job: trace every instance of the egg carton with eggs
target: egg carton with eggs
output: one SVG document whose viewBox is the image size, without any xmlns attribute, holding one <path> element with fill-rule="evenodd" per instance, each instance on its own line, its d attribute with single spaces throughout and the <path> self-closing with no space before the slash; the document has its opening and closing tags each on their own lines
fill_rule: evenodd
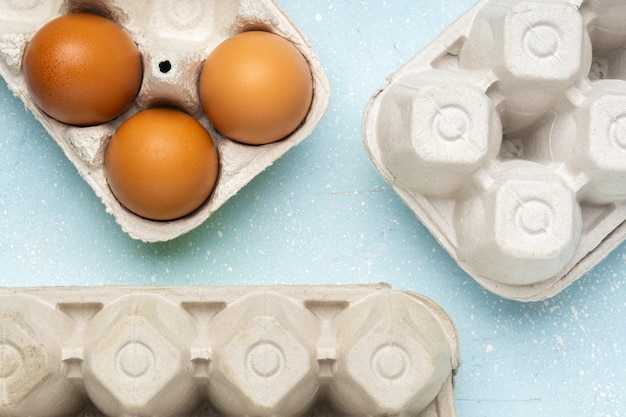
<svg viewBox="0 0 626 417">
<path fill-rule="evenodd" d="M 552 297 L 585 273 L 626 238 L 626 27 L 626 4 L 621 0 L 482 0 L 448 28 L 438 38 L 389 77 L 388 82 L 369 102 L 363 121 L 363 142 L 377 170 L 465 271 L 488 290 L 505 297 L 528 302 Z"/>
<path fill-rule="evenodd" d="M 385 284 L 363 286 L 189 287 L 140 288 L 110 287 L 0 289 L 0 415 L 16 417 L 97 415 L 124 416 L 293 416 L 297 415 L 454 417 L 454 378 L 460 361 L 457 331 L 447 314 L 431 300 L 417 294 L 392 290 Z"/>
<path fill-rule="evenodd" d="M 124 231 L 134 238 L 146 241 L 163 241 L 175 238 L 197 227 L 247 183 L 311 133 L 325 111 L 329 100 L 330 88 L 324 71 L 311 46 L 275 0 L 147 1 L 103 0 L 36 0 L 26 1 L 0 0 L 0 72 L 10 88 L 44 126 L 119 223 Z M 297 48 L 305 60 L 311 79 L 311 99 L 305 118 L 284 139 L 257 146 L 233 140 L 217 129 L 204 112 L 199 93 L 199 79 L 205 60 L 224 41 L 246 31 L 264 31 L 278 35 Z M 40 97 L 34 97 L 26 79 L 25 50 L 42 27 L 56 18 L 77 13 L 103 16 L 121 28 L 137 47 L 139 59 L 139 90 L 120 114 L 105 122 L 60 122 L 53 111 L 43 111 Z M 202 197 L 201 204 L 186 214 L 176 218 L 152 218 L 120 202 L 113 191 L 105 167 L 105 155 L 109 142 L 121 124 L 143 110 L 155 107 L 175 108 L 191 116 L 211 135 L 215 156 L 219 158 L 219 168 L 210 167 L 215 184 L 208 198 Z M 122 74 L 112 74 L 124 82 L 131 78 L 134 63 L 122 64 Z M 166 179 L 186 171 L 187 167 L 182 166 L 172 172 L 162 174 Z M 109 54 L 110 66 L 124 52 L 120 49 Z M 185 180 L 174 186 L 175 193 L 180 188 L 196 186 Z M 162 125 L 151 126 L 157 132 L 169 123 L 163 120 Z M 69 116 L 82 110 L 74 103 Z M 144 174 L 151 167 L 136 167 L 139 173 Z M 242 108 L 251 103 L 233 103 Z M 58 97 L 66 93 L 62 91 L 51 94 Z M 163 190 L 162 201 L 170 197 Z M 224 84 L 219 78 L 213 83 Z M 141 185 L 139 193 L 148 187 Z M 208 180 L 201 178 L 205 187 Z M 112 41 L 107 38 L 101 45 Z M 279 87 L 275 94 L 282 94 Z M 160 185 L 155 184 L 158 194 Z"/>
</svg>

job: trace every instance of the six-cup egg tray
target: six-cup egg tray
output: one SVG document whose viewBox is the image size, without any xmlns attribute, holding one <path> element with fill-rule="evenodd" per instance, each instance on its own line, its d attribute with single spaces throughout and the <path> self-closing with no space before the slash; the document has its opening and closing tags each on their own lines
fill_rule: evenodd
<svg viewBox="0 0 626 417">
<path fill-rule="evenodd" d="M 240 416 L 378 416 L 455 417 L 454 379 L 459 363 L 458 337 L 453 322 L 439 306 L 421 295 L 393 290 L 384 284 L 365 286 L 193 287 L 134 288 L 120 287 L 0 289 L 0 416 L 22 417 L 91 416 L 195 416 L 199 417 Z"/>
<path fill-rule="evenodd" d="M 555 295 L 606 256 L 626 235 L 626 3 L 622 0 L 481 0 L 428 46 L 390 76 L 387 84 L 370 99 L 363 121 L 363 142 L 377 170 L 463 269 L 488 290 L 505 297 L 525 301 L 539 300 Z"/>
<path fill-rule="evenodd" d="M 134 238 L 146 241 L 163 241 L 175 238 L 197 227 L 246 184 L 290 149 L 305 139 L 313 130 L 328 106 L 330 90 L 324 70 L 306 39 L 284 12 L 275 0 L 196 0 L 140 2 L 121 0 L 42 0 L 24 1 L 0 0 L 0 73 L 10 88 L 43 125 L 103 202 L 107 211 L 113 215 L 124 231 Z M 23 78 L 21 64 L 24 49 L 29 40 L 42 25 L 60 15 L 78 11 L 93 12 L 107 16 L 129 32 L 142 54 L 144 73 L 141 89 L 135 101 L 126 112 L 111 122 L 91 127 L 78 127 L 66 125 L 47 116 L 34 103 L 30 97 Z M 287 38 L 298 47 L 310 65 L 314 86 L 313 102 L 306 118 L 298 129 L 282 141 L 262 146 L 243 145 L 226 138 L 214 129 L 202 111 L 198 96 L 197 85 L 199 73 L 204 60 L 216 46 L 226 39 L 242 31 L 250 29 L 267 30 Z M 216 144 L 220 160 L 220 168 L 217 185 L 209 199 L 193 213 L 180 219 L 165 222 L 148 220 L 131 213 L 118 202 L 107 185 L 103 166 L 106 144 L 117 127 L 131 115 L 146 108 L 165 104 L 176 106 L 194 116 L 208 131 Z"/>
</svg>

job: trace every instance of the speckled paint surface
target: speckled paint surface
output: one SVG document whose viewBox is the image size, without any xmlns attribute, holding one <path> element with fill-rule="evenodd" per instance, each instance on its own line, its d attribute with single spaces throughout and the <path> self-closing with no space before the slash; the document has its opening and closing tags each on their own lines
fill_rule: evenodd
<svg viewBox="0 0 626 417">
<path fill-rule="evenodd" d="M 284 0 L 280 3 L 313 44 L 330 78 L 332 95 L 328 112 L 312 136 L 265 171 L 200 227 L 176 240 L 155 244 L 142 243 L 126 236 L 51 138 L 1 82 L 0 87 L 0 286 L 81 285 L 210 285 L 339 284 L 389 282 L 395 289 L 416 291 L 431 298 L 447 310 L 459 329 L 462 363 L 457 379 L 457 411 L 459 416 L 626 417 L 626 245 L 622 244 L 609 257 L 558 296 L 543 302 L 527 304 L 505 300 L 485 291 L 460 269 L 374 170 L 361 143 L 361 119 L 368 100 L 389 74 L 413 56 L 474 3 L 470 0 L 381 2 L 316 0 L 308 3 Z"/>
</svg>

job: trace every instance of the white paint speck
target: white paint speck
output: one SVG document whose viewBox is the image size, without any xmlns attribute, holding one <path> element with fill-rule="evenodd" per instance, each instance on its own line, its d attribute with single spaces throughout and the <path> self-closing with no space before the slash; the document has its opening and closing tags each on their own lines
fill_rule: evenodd
<svg viewBox="0 0 626 417">
<path fill-rule="evenodd" d="M 316 14 L 315 19 L 317 22 L 321 22 L 322 20 L 323 19 L 321 14 Z"/>
<path fill-rule="evenodd" d="M 220 239 L 221 237 L 222 239 L 223 235 L 222 231 L 217 231 L 217 235 Z"/>
<path fill-rule="evenodd" d="M 487 345 L 486 348 L 486 352 L 489 353 L 493 352 L 494 348 L 492 345 Z"/>
</svg>

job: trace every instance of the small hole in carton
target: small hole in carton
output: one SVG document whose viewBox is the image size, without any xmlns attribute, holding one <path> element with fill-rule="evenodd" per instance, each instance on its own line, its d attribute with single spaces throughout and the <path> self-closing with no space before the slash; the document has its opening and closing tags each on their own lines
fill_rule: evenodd
<svg viewBox="0 0 626 417">
<path fill-rule="evenodd" d="M 160 62 L 159 62 L 158 66 L 161 73 L 166 74 L 171 70 L 172 66 L 170 61 L 169 60 L 165 60 Z"/>
</svg>

